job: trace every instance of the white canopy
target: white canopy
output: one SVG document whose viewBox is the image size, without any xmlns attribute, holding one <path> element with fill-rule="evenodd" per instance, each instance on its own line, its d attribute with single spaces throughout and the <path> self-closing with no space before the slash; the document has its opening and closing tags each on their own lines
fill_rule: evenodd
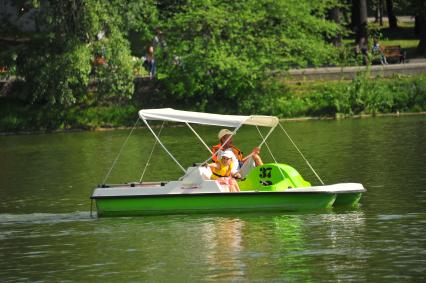
<svg viewBox="0 0 426 283">
<path fill-rule="evenodd" d="M 237 127 L 243 124 L 270 127 L 275 127 L 279 121 L 277 117 L 272 116 L 250 115 L 252 116 L 230 115 L 226 115 L 196 112 L 176 110 L 171 108 L 162 108 L 160 109 L 147 109 L 139 111 L 139 116 L 145 120 L 155 120 L 168 121 L 209 125 L 232 127 Z"/>
</svg>

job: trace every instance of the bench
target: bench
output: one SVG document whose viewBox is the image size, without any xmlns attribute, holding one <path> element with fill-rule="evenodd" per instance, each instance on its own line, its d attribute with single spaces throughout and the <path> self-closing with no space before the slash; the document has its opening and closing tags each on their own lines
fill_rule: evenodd
<svg viewBox="0 0 426 283">
<path fill-rule="evenodd" d="M 390 61 L 388 60 L 396 61 L 400 63 L 405 63 L 405 51 L 403 51 L 399 45 L 394 45 L 396 46 L 383 46 L 382 48 L 382 52 L 388 62 Z"/>
</svg>

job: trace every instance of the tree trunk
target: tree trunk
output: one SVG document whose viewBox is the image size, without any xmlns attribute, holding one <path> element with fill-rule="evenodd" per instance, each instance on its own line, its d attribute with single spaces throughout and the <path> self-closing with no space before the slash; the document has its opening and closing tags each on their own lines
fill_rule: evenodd
<svg viewBox="0 0 426 283">
<path fill-rule="evenodd" d="M 341 15 L 340 8 L 336 7 L 335 7 L 330 10 L 329 9 L 328 15 L 329 19 L 333 21 L 338 24 L 340 24 L 341 20 L 340 19 Z M 334 46 L 341 46 L 342 42 L 342 36 L 339 34 L 332 38 L 331 40 Z"/>
<path fill-rule="evenodd" d="M 376 0 L 375 21 L 375 23 L 379 23 L 380 26 L 383 26 L 383 0 Z"/>
<path fill-rule="evenodd" d="M 378 2 L 375 2 L 375 21 L 373 22 L 377 23 L 379 22 L 380 12 L 378 4 L 379 0 L 375 0 Z"/>
<path fill-rule="evenodd" d="M 414 33 L 416 36 L 420 36 L 421 23 L 422 17 L 418 15 L 416 15 L 415 18 L 415 24 Z"/>
<path fill-rule="evenodd" d="M 353 1 L 352 12 L 352 18 L 353 22 L 354 30 L 356 34 L 356 45 L 360 42 L 363 37 L 366 44 L 368 40 L 367 12 L 367 5 L 366 0 L 355 0 Z"/>
<path fill-rule="evenodd" d="M 351 27 L 353 31 L 357 31 L 356 30 L 359 25 L 359 10 L 360 12 L 359 4 L 359 0 L 354 0 L 352 1 L 351 12 Z"/>
<path fill-rule="evenodd" d="M 416 24 L 418 24 L 419 39 L 420 39 L 417 49 L 418 54 L 426 56 L 426 16 L 424 15 L 420 16 L 415 17 L 417 18 L 418 17 Z"/>
<path fill-rule="evenodd" d="M 397 19 L 395 15 L 394 16 L 393 7 L 393 0 L 386 0 L 387 12 L 389 22 L 389 26 L 392 30 L 393 29 L 397 28 Z"/>
</svg>

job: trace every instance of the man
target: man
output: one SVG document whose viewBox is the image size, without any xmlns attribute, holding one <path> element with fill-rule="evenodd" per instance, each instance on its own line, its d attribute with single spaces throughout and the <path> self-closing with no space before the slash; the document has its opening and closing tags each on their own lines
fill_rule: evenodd
<svg viewBox="0 0 426 283">
<path fill-rule="evenodd" d="M 212 158 L 214 162 L 218 161 L 218 155 L 225 151 L 232 151 L 234 155 L 232 159 L 234 164 L 232 173 L 237 176 L 244 177 L 250 170 L 256 166 L 262 165 L 263 163 L 259 155 L 260 151 L 260 147 L 255 147 L 252 152 L 252 153 L 245 157 L 243 155 L 242 151 L 232 144 L 232 140 L 233 132 L 227 129 L 223 129 L 219 132 L 218 136 L 220 143 L 212 147 L 213 156 Z"/>
</svg>

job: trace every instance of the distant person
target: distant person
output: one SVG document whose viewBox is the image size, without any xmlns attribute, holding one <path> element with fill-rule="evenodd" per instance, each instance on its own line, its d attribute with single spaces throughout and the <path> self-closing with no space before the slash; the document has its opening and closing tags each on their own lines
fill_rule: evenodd
<svg viewBox="0 0 426 283">
<path fill-rule="evenodd" d="M 373 39 L 372 54 L 380 57 L 380 63 L 383 65 L 387 65 L 388 63 L 384 54 L 382 51 L 382 48 L 381 48 L 377 38 L 375 38 Z"/>
<path fill-rule="evenodd" d="M 232 173 L 232 169 L 234 165 L 233 160 L 234 155 L 231 150 L 227 150 L 222 153 L 220 157 L 216 162 L 208 164 L 208 167 L 212 170 L 211 180 L 217 180 L 220 184 L 225 185 L 229 187 L 230 192 L 236 192 L 240 191 L 238 184 L 234 178 L 234 174 Z"/>
<path fill-rule="evenodd" d="M 142 58 L 145 60 L 143 64 L 146 69 L 149 73 L 149 78 L 152 79 L 156 76 L 156 64 L 154 54 L 154 48 L 153 46 L 149 46 L 147 49 L 147 53 L 145 58 Z"/>
<path fill-rule="evenodd" d="M 232 138 L 233 132 L 227 129 L 223 129 L 219 132 L 218 136 L 220 143 L 212 147 L 213 161 L 217 161 L 222 153 L 223 152 L 229 149 L 234 153 L 233 162 L 234 164 L 233 169 L 233 173 L 239 173 L 239 177 L 238 175 L 237 178 L 246 176 L 249 171 L 256 166 L 263 165 L 262 159 L 259 155 L 260 151 L 260 147 L 255 147 L 252 152 L 252 153 L 244 157 L 242 151 L 233 145 Z"/>
<path fill-rule="evenodd" d="M 364 65 L 368 65 L 369 63 L 368 44 L 367 41 L 365 37 L 361 37 L 361 38 L 358 45 L 359 45 L 359 50 L 360 50 L 363 57 L 363 63 Z"/>
<path fill-rule="evenodd" d="M 164 39 L 164 37 L 163 33 L 160 28 L 157 27 L 155 30 L 155 35 L 153 39 L 152 45 L 156 48 L 162 47 L 160 48 L 166 48 L 167 45 Z"/>
<path fill-rule="evenodd" d="M 155 30 L 155 35 L 152 42 L 152 46 L 153 46 L 155 50 L 157 50 L 161 49 L 162 53 L 163 60 L 165 60 L 167 57 L 167 44 L 164 38 L 164 35 L 161 29 L 157 27 Z"/>
</svg>

